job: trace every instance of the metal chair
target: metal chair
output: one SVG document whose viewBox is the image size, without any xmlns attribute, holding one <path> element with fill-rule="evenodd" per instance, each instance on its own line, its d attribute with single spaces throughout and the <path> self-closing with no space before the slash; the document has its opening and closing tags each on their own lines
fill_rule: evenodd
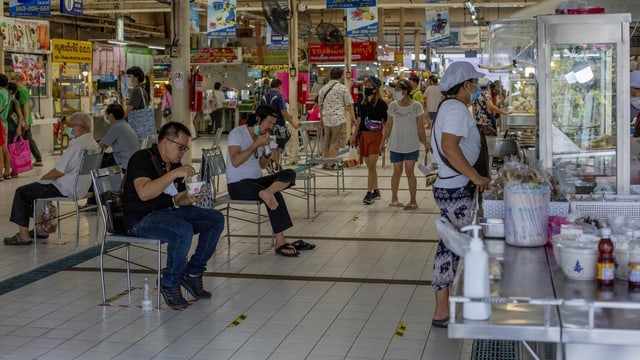
<svg viewBox="0 0 640 360">
<path fill-rule="evenodd" d="M 216 150 L 221 150 L 220 144 L 221 136 L 222 138 L 223 129 L 224 128 L 220 127 L 216 130 L 214 137 L 214 141 L 213 141 L 211 149 Z"/>
<path fill-rule="evenodd" d="M 75 243 L 77 249 L 79 242 L 80 212 L 83 212 L 95 209 L 97 205 L 90 205 L 80 208 L 77 201 L 88 198 L 88 193 L 82 197 L 78 196 L 78 186 L 79 182 L 90 181 L 90 171 L 99 168 L 102 160 L 103 150 L 97 150 L 92 152 L 84 150 L 81 156 L 79 169 L 74 182 L 74 192 L 73 197 L 59 197 L 35 199 L 33 205 L 33 216 L 34 222 L 33 235 L 33 239 L 36 239 L 38 223 L 37 212 L 43 206 L 39 206 L 40 203 L 51 202 L 55 202 L 59 212 L 57 217 L 58 223 L 57 231 L 58 241 L 60 241 L 61 235 L 61 225 L 60 221 L 69 217 L 75 215 L 76 219 L 76 239 Z M 60 213 L 60 202 L 72 202 L 76 210 L 63 214 Z M 96 214 L 96 235 L 98 231 L 98 214 Z M 34 245 L 38 243 L 34 240 Z"/>
<path fill-rule="evenodd" d="M 313 197 L 313 206 L 314 214 L 316 211 L 316 178 L 314 173 L 310 171 L 310 169 L 305 167 L 303 171 L 297 172 L 296 176 L 296 180 L 301 180 L 303 183 L 303 187 L 302 189 L 294 187 L 289 188 L 285 190 L 287 194 L 306 200 L 307 206 L 307 219 L 311 218 L 310 213 L 310 205 L 311 197 Z"/>
<path fill-rule="evenodd" d="M 331 175 L 335 174 L 336 180 L 337 195 L 339 195 L 340 189 L 340 178 L 342 181 L 342 190 L 345 191 L 344 170 L 342 157 L 328 158 L 318 157 L 316 153 L 316 146 L 322 146 L 322 131 L 319 131 L 319 122 L 312 122 L 307 121 L 303 122 L 300 122 L 300 127 L 299 129 L 302 133 L 303 144 L 305 155 L 305 168 L 309 168 L 309 173 L 312 167 L 322 164 L 335 164 L 335 168 L 331 169 L 313 168 L 313 171 L 319 173 L 327 175 Z M 309 132 L 317 131 L 316 139 L 315 143 L 310 141 Z"/>
<path fill-rule="evenodd" d="M 104 257 L 107 256 L 126 262 L 126 266 L 128 290 L 130 294 L 132 288 L 131 284 L 130 267 L 130 263 L 150 270 L 156 270 L 158 281 L 161 275 L 161 241 L 156 239 L 136 237 L 123 234 L 109 233 L 107 225 L 108 221 L 106 206 L 108 206 L 105 195 L 110 191 L 120 191 L 123 178 L 121 167 L 118 165 L 110 167 L 90 171 L 98 205 L 99 213 L 102 219 L 104 226 L 99 259 L 100 267 L 101 284 L 103 303 L 107 302 L 104 274 Z M 153 250 L 141 245 L 153 245 L 157 254 L 157 265 L 156 269 L 146 265 L 141 264 L 131 261 L 130 256 L 130 247 L 134 247 L 146 250 Z M 125 248 L 125 259 L 119 256 L 111 253 L 121 248 Z M 158 283 L 157 300 L 158 308 L 160 305 L 160 288 Z M 106 247 L 107 242 L 120 243 L 112 247 Z"/>
<path fill-rule="evenodd" d="M 257 252 L 260 253 L 261 231 L 261 224 L 270 221 L 267 215 L 262 214 L 262 203 L 258 200 L 235 200 L 230 198 L 228 193 L 219 194 L 217 188 L 212 185 L 219 182 L 219 177 L 226 174 L 226 166 L 224 158 L 222 154 L 219 150 L 211 149 L 202 149 L 203 155 L 203 162 L 200 171 L 202 181 L 209 181 L 212 187 L 212 208 L 222 206 L 226 213 L 226 233 L 229 249 L 231 236 L 230 231 L 230 218 L 236 219 L 252 223 L 257 225 Z M 231 210 L 255 216 L 255 220 L 233 215 Z M 246 210 L 237 206 L 256 207 L 255 211 Z M 274 238 L 272 233 L 272 243 Z"/>
</svg>

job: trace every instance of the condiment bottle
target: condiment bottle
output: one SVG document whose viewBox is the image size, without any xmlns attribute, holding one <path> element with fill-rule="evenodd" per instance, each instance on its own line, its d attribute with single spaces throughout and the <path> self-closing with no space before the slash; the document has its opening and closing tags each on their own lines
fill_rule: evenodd
<svg viewBox="0 0 640 360">
<path fill-rule="evenodd" d="M 628 277 L 628 284 L 630 288 L 640 288 L 640 231 L 636 230 L 633 234 L 633 241 L 630 242 L 629 247 Z"/>
<path fill-rule="evenodd" d="M 611 233 L 611 229 L 607 228 L 601 228 L 601 238 L 598 244 L 597 273 L 597 282 L 599 286 L 606 286 L 613 285 L 615 278 L 615 263 L 613 255 L 614 249 L 614 245 L 610 238 Z"/>
</svg>

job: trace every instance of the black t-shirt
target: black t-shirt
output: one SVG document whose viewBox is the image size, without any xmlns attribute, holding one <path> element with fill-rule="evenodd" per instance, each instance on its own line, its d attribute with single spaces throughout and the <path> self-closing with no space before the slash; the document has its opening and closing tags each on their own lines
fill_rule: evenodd
<svg viewBox="0 0 640 360">
<path fill-rule="evenodd" d="M 141 177 L 145 177 L 153 180 L 158 178 L 167 173 L 165 169 L 166 164 L 162 162 L 156 143 L 149 149 L 143 149 L 136 152 L 131 156 L 128 166 L 123 190 L 124 192 L 123 200 L 124 210 L 124 223 L 127 230 L 131 229 L 135 223 L 151 212 L 173 206 L 172 196 L 163 193 L 153 199 L 142 201 L 139 197 L 134 186 L 134 179 Z M 186 187 L 181 178 L 177 178 L 174 183 L 179 192 L 184 191 Z M 183 166 L 181 163 L 170 163 L 170 170 Z M 153 155 L 156 159 L 160 169 L 156 169 L 152 157 Z M 161 175 L 157 171 L 162 171 Z"/>
<path fill-rule="evenodd" d="M 371 131 L 365 127 L 365 120 L 368 116 L 369 119 L 381 121 L 385 123 L 388 117 L 387 113 L 388 107 L 387 103 L 383 99 L 378 99 L 377 103 L 373 104 L 368 102 L 364 105 L 360 103 L 358 104 L 359 110 L 360 123 L 359 130 L 362 131 Z"/>
</svg>

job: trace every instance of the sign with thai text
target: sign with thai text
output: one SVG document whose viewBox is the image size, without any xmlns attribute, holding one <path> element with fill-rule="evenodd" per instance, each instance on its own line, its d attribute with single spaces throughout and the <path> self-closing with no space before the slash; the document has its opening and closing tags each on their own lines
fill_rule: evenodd
<svg viewBox="0 0 640 360">
<path fill-rule="evenodd" d="M 309 53 L 309 63 L 343 63 L 345 60 L 344 44 L 334 44 L 308 43 Z M 377 46 L 376 42 L 352 42 L 351 50 L 352 52 L 351 62 L 371 62 L 376 61 L 376 56 Z"/>
<path fill-rule="evenodd" d="M 42 17 L 51 15 L 51 0 L 9 0 L 9 15 L 16 17 Z"/>
<path fill-rule="evenodd" d="M 369 7 L 376 7 L 376 0 L 327 0 L 327 9 L 336 8 L 348 8 Z"/>
<path fill-rule="evenodd" d="M 76 16 L 83 16 L 83 0 L 60 0 L 60 12 L 64 14 Z"/>
<path fill-rule="evenodd" d="M 191 63 L 217 63 L 238 64 L 242 63 L 242 48 L 223 47 L 225 48 L 209 48 L 191 49 Z"/>
<path fill-rule="evenodd" d="M 92 63 L 92 57 L 93 51 L 91 42 L 71 40 L 61 39 L 52 39 L 52 58 L 53 62 L 78 63 Z"/>
</svg>

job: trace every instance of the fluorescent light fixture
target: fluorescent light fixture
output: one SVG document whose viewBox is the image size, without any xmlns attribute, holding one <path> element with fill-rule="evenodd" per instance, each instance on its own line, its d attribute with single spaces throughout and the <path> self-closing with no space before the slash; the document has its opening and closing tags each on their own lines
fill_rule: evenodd
<svg viewBox="0 0 640 360">
<path fill-rule="evenodd" d="M 107 43 L 115 45 L 124 46 L 125 46 L 129 43 L 123 41 L 113 40 L 107 40 Z"/>
<path fill-rule="evenodd" d="M 148 48 L 150 49 L 161 50 L 165 50 L 165 47 L 161 46 L 149 45 Z"/>
</svg>

